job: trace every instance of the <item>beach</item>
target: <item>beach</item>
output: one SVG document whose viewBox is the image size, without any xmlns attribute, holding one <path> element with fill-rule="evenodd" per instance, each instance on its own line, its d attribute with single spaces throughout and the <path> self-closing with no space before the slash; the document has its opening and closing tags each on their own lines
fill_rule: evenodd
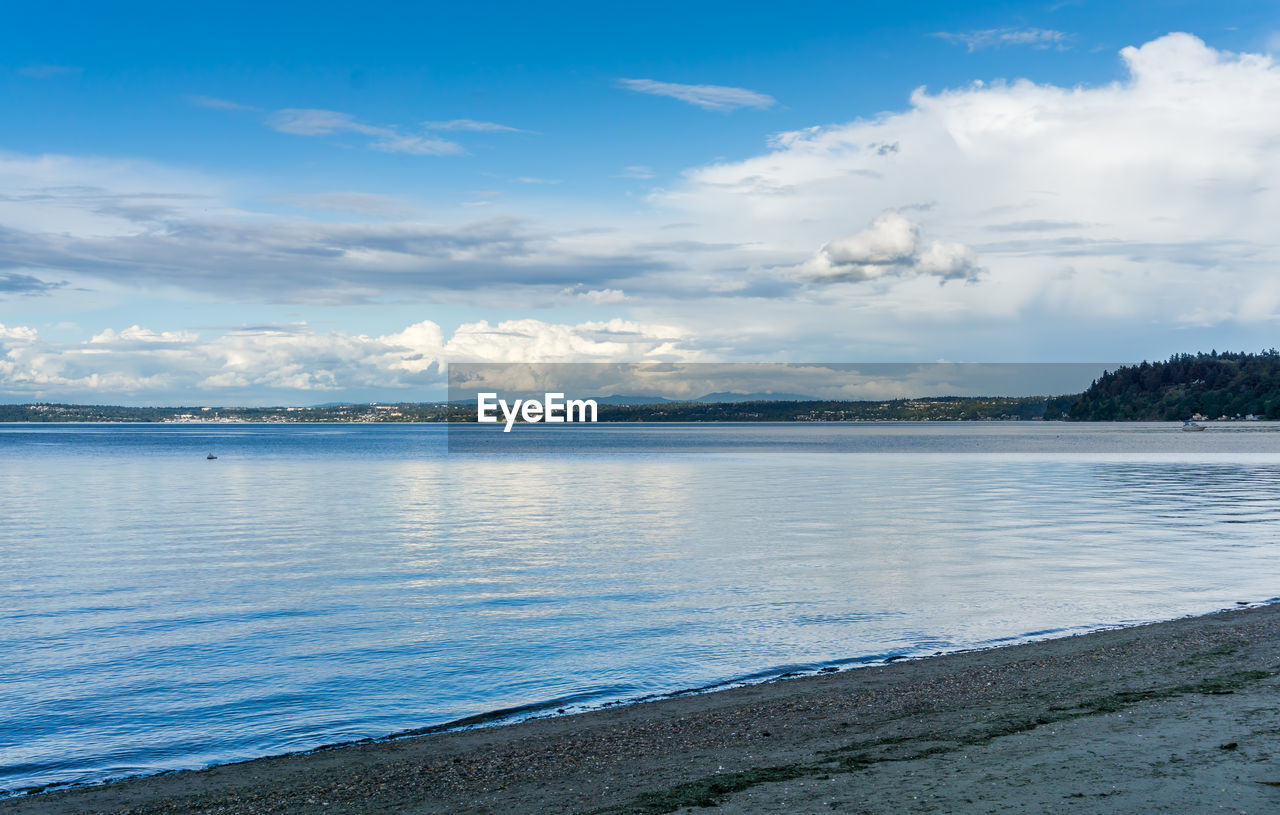
<svg viewBox="0 0 1280 815">
<path fill-rule="evenodd" d="M 499 726 L 348 746 L 0 801 L 0 813 L 35 815 L 58 813 L 502 813 L 506 812 L 653 813 L 689 811 L 716 804 L 721 812 L 1263 812 L 1280 804 L 1280 605 L 1264 605 L 1193 618 L 805 677 Z"/>
</svg>

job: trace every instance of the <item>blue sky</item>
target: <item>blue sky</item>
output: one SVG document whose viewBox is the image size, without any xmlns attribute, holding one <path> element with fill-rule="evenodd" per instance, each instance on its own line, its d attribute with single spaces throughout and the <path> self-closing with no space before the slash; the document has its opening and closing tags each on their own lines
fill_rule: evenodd
<svg viewBox="0 0 1280 815">
<path fill-rule="evenodd" d="M 98 5 L 10 8 L 0 44 L 0 398 L 109 402 L 280 403 L 431 398 L 441 388 L 440 363 L 454 360 L 605 361 L 1063 361 L 1142 358 L 1210 348 L 1271 346 L 1280 294 L 1271 279 L 1280 156 L 1275 145 L 1280 11 L 1266 3 L 764 4 L 760 2 L 614 4 L 129 4 L 127 14 Z"/>
</svg>

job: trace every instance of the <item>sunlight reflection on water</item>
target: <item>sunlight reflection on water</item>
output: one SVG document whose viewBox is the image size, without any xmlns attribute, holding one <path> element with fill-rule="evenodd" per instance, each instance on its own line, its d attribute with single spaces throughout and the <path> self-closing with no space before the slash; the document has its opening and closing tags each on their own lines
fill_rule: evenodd
<svg viewBox="0 0 1280 815">
<path fill-rule="evenodd" d="M 1212 433 L 1180 434 L 1168 425 L 598 426 L 591 438 L 514 433 L 516 446 L 446 454 L 444 428 L 429 426 L 0 426 L 0 552 L 0 788 L 12 789 L 203 765 L 401 731 L 528 704 L 546 710 L 620 700 L 805 667 L 840 665 L 1206 611 L 1276 596 L 1280 432 L 1272 425 L 1214 427 Z"/>
</svg>

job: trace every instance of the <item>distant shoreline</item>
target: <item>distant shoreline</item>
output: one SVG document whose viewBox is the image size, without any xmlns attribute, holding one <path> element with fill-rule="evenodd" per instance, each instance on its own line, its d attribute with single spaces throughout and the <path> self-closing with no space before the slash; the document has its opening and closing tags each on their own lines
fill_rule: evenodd
<svg viewBox="0 0 1280 815">
<path fill-rule="evenodd" d="M 1280 352 L 1273 349 L 1260 353 L 1177 354 L 1164 361 L 1119 366 L 1105 372 L 1082 392 L 1055 395 L 987 396 L 932 395 L 878 400 L 829 399 L 770 391 L 749 393 L 718 391 L 685 401 L 637 394 L 580 397 L 598 401 L 600 421 L 690 422 L 705 421 L 786 421 L 790 422 L 1062 420 L 1087 421 L 1280 420 Z M 235 422 L 290 423 L 327 422 L 476 422 L 476 404 L 471 400 L 416 402 L 337 402 L 308 406 L 146 406 L 90 405 L 45 402 L 0 404 L 0 423 L 85 421 L 226 423 Z"/>
<path fill-rule="evenodd" d="M 1046 417 L 1059 418 L 1048 397 L 936 397 L 875 401 L 778 400 L 757 401 L 663 402 L 616 404 L 601 400 L 598 416 L 602 422 L 763 421 L 810 422 L 854 421 L 881 421 L 1040 420 Z M 0 422 L 51 423 L 83 421 L 138 423 L 216 424 L 223 423 L 438 423 L 447 422 L 474 423 L 477 417 L 474 404 L 429 402 L 423 403 L 402 402 L 292 407 L 264 407 L 186 406 L 144 407 L 32 403 L 17 405 L 0 405 Z"/>
<path fill-rule="evenodd" d="M 163 421 L 112 419 L 88 420 L 76 419 L 55 421 L 0 421 L 0 425 L 48 425 L 81 424 L 143 426 L 275 425 L 328 424 L 377 425 L 469 425 L 477 423 L 445 420 L 403 421 L 349 420 L 279 421 L 253 420 Z M 758 419 L 718 419 L 679 420 L 675 419 L 649 420 L 602 420 L 590 424 L 616 425 L 655 424 L 822 424 L 929 423 L 991 423 L 1024 421 L 1014 419 L 839 419 L 806 421 Z M 1025 421 L 1043 421 L 1078 424 L 1107 423 L 1107 420 L 1089 420 L 1079 421 L 1034 419 Z M 1130 420 L 1124 424 L 1171 424 L 1166 420 Z"/>
</svg>

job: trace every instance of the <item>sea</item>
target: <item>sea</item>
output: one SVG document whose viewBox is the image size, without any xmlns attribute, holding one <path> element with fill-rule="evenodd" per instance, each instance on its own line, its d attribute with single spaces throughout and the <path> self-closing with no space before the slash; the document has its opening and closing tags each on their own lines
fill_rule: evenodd
<svg viewBox="0 0 1280 815">
<path fill-rule="evenodd" d="M 0 424 L 0 792 L 7 794 L 206 766 L 360 740 L 554 715 L 649 698 L 1168 619 L 1273 600 L 1280 589 L 1280 425 L 1262 422 L 1216 423 L 1196 434 L 1165 423 L 637 424 L 482 426 L 391 424 Z"/>
</svg>

